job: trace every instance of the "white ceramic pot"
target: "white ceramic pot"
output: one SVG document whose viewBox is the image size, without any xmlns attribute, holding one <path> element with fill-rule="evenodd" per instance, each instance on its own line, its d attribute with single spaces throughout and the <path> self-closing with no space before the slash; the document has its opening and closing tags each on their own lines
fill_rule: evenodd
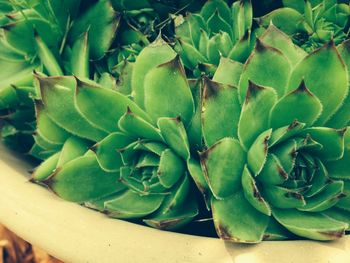
<svg viewBox="0 0 350 263">
<path fill-rule="evenodd" d="M 350 263 L 350 236 L 334 242 L 295 241 L 273 242 L 265 242 L 255 245 L 233 244 L 214 238 L 207 238 L 161 231 L 122 221 L 108 218 L 102 214 L 60 199 L 43 187 L 28 182 L 28 171 L 31 167 L 0 145 L 0 222 L 26 240 L 43 249 L 52 255 L 68 263 L 95 263 L 112 262 L 169 263 L 176 262 L 183 263 L 187 262 L 196 263 L 275 263 Z"/>
</svg>

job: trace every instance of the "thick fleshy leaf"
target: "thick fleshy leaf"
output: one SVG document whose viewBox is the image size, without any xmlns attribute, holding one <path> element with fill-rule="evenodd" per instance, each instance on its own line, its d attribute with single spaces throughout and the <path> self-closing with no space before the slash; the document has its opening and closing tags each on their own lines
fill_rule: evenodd
<svg viewBox="0 0 350 263">
<path fill-rule="evenodd" d="M 283 187 L 271 185 L 265 185 L 262 189 L 262 194 L 269 203 L 274 207 L 286 209 L 289 208 L 293 208 L 302 207 L 305 205 L 305 201 L 302 195 L 300 194 L 296 191 L 288 189 Z"/>
<path fill-rule="evenodd" d="M 142 108 L 144 108 L 145 82 L 146 75 L 154 68 L 174 58 L 176 54 L 170 46 L 163 40 L 159 38 L 154 42 L 142 50 L 138 56 L 136 62 L 134 66 L 132 77 L 132 94 L 134 98 L 136 103 Z"/>
<path fill-rule="evenodd" d="M 80 203 L 94 199 L 116 192 L 125 187 L 118 181 L 119 173 L 106 173 L 100 168 L 95 155 L 90 155 L 78 158 L 68 163 L 58 170 L 50 177 L 43 182 L 49 186 L 49 188 L 62 198 L 66 200 Z"/>
<path fill-rule="evenodd" d="M 126 135 L 122 133 L 117 132 L 110 134 L 104 139 L 93 146 L 93 151 L 96 153 L 97 159 L 102 169 L 107 172 L 117 172 L 123 164 L 120 153 L 116 150 L 126 147 L 129 144 L 134 141 L 134 138 Z"/>
<path fill-rule="evenodd" d="M 128 108 L 127 112 L 119 119 L 118 126 L 121 130 L 125 132 L 130 136 L 137 138 L 148 139 L 159 141 L 163 141 L 163 139 L 160 133 L 160 131 L 148 122 L 143 119 L 137 115 L 135 114 Z"/>
<path fill-rule="evenodd" d="M 60 126 L 74 135 L 95 141 L 98 141 L 105 137 L 107 134 L 101 130 L 93 126 L 82 116 L 79 113 L 74 106 L 74 97 L 76 82 L 74 78 L 70 77 L 51 77 L 47 78 L 37 77 L 40 84 L 40 90 L 42 99 L 45 109 L 52 120 Z"/>
<path fill-rule="evenodd" d="M 282 226 L 272 217 L 270 217 L 269 223 L 267 228 L 265 232 L 263 240 L 274 241 L 280 241 L 294 238 L 293 234 L 288 231 L 287 230 L 287 229 Z"/>
<path fill-rule="evenodd" d="M 89 69 L 89 58 L 88 31 L 80 36 L 79 37 L 75 42 L 72 47 L 72 49 L 70 61 L 70 70 L 73 75 L 80 78 L 89 78 L 90 74 Z"/>
<path fill-rule="evenodd" d="M 288 179 L 288 175 L 286 172 L 283 168 L 277 156 L 273 154 L 268 154 L 263 168 L 261 172 L 257 175 L 257 179 L 261 182 L 265 184 L 272 185 L 279 185 L 281 184 Z"/>
<path fill-rule="evenodd" d="M 275 25 L 271 24 L 270 24 L 266 31 L 263 34 L 260 38 L 261 41 L 266 44 L 281 51 L 289 60 L 291 62 L 292 66 L 294 66 L 300 62 L 307 54 L 304 50 L 297 46 L 293 43 L 290 37 L 283 32 L 278 29 Z"/>
<path fill-rule="evenodd" d="M 116 13 L 113 8 L 110 1 L 106 0 L 98 1 L 98 2 L 92 6 L 81 16 L 75 21 L 70 32 L 69 37 L 70 41 L 74 42 L 83 34 L 88 31 L 89 32 L 89 36 L 88 40 L 90 48 L 90 55 L 92 59 L 96 60 L 102 58 L 111 46 L 113 41 L 116 34 L 116 31 L 119 25 L 120 18 L 120 14 Z"/>
<path fill-rule="evenodd" d="M 57 163 L 57 168 L 61 167 L 65 164 L 74 159 L 84 155 L 87 151 L 89 147 L 91 144 L 91 142 L 85 140 L 77 137 L 71 136 L 73 137 L 68 138 L 64 144 L 61 151 L 58 162 Z"/>
<path fill-rule="evenodd" d="M 162 152 L 162 153 L 160 157 L 159 168 L 158 166 L 157 174 L 160 182 L 163 186 L 167 188 L 171 188 L 183 175 L 185 171 L 185 165 L 184 161 L 175 154 L 172 150 L 168 149 L 167 149 Z"/>
<path fill-rule="evenodd" d="M 316 212 L 321 212 L 334 206 L 343 196 L 344 183 L 341 181 L 337 181 L 329 183 L 323 188 L 323 190 L 322 191 L 310 198 L 306 198 L 306 205 L 298 209 L 301 211 Z"/>
<path fill-rule="evenodd" d="M 318 98 L 313 94 L 309 91 L 305 85 L 304 81 L 302 81 L 298 88 L 290 93 L 281 98 L 274 106 L 271 111 L 270 116 L 269 122 L 271 127 L 275 129 L 289 124 L 296 120 L 310 126 L 315 122 L 320 115 L 322 111 L 322 105 Z"/>
<path fill-rule="evenodd" d="M 291 138 L 297 135 L 305 126 L 305 124 L 297 121 L 293 121 L 292 123 L 284 127 L 279 128 L 273 131 L 269 144 L 270 147 L 274 147 L 273 146 L 283 142 L 290 138 Z"/>
<path fill-rule="evenodd" d="M 164 195 L 160 195 L 154 194 L 150 195 L 142 196 L 130 190 L 124 193 L 118 197 L 114 199 L 105 202 L 105 213 L 111 217 L 128 219 L 129 218 L 142 218 L 152 213 L 158 209 L 161 205 L 164 199 Z"/>
<path fill-rule="evenodd" d="M 218 199 L 224 199 L 236 193 L 241 187 L 241 177 L 246 160 L 246 153 L 237 139 L 229 138 L 224 138 L 200 155 L 202 168 L 210 188 L 214 196 Z"/>
<path fill-rule="evenodd" d="M 301 133 L 305 135 L 309 134 L 312 139 L 320 143 L 323 147 L 319 150 L 313 150 L 312 152 L 322 159 L 330 161 L 335 160 L 342 158 L 344 151 L 344 136 L 346 129 L 337 130 L 335 129 L 323 127 L 312 127 L 314 128 L 303 129 L 305 130 Z"/>
<path fill-rule="evenodd" d="M 332 208 L 327 210 L 322 213 L 336 220 L 347 223 L 350 227 L 350 211 L 346 211 L 346 210 L 334 207 Z M 347 232 L 350 228 L 348 226 Z"/>
<path fill-rule="evenodd" d="M 290 140 L 280 144 L 273 149 L 272 148 L 271 153 L 277 156 L 282 166 L 284 171 L 288 174 L 291 172 L 294 167 L 295 163 L 297 146 L 295 140 Z"/>
<path fill-rule="evenodd" d="M 250 82 L 247 93 L 245 101 L 243 105 L 238 126 L 238 136 L 241 142 L 247 150 L 248 150 L 258 136 L 269 128 L 268 125 L 269 112 L 272 107 L 275 103 L 277 98 L 276 92 L 272 89 L 259 86 L 255 85 L 254 83 Z"/>
<path fill-rule="evenodd" d="M 240 191 L 231 197 L 223 200 L 212 199 L 212 208 L 215 227 L 218 234 L 222 239 L 238 242 L 247 243 L 256 243 L 261 241 L 269 221 L 269 217 L 261 213 L 253 207 L 250 204 L 245 198 L 244 194 Z"/>
<path fill-rule="evenodd" d="M 264 167 L 267 158 L 268 152 L 268 144 L 272 133 L 272 129 L 269 129 L 259 135 L 248 151 L 247 156 L 247 161 L 249 169 L 252 171 L 254 176 L 258 175 Z"/>
<path fill-rule="evenodd" d="M 228 58 L 221 57 L 219 65 L 213 77 L 213 81 L 218 82 L 224 84 L 231 85 L 237 87 L 238 87 L 240 77 L 242 73 L 243 69 L 243 64 L 240 63 L 236 61 L 232 60 Z"/>
<path fill-rule="evenodd" d="M 320 213 L 314 213 L 302 212 L 297 210 L 287 209 L 282 210 L 280 209 L 274 209 L 273 214 L 276 220 L 285 227 L 291 232 L 299 236 L 317 240 L 330 240 L 337 239 L 344 235 L 345 231 L 348 227 L 348 224 L 340 221 L 335 220 L 327 216 Z"/>
<path fill-rule="evenodd" d="M 246 166 L 243 171 L 242 178 L 243 193 L 248 202 L 256 209 L 262 213 L 269 216 L 271 215 L 271 209 L 269 205 L 264 199 L 260 193 L 257 186 L 255 181 L 248 168 Z"/>
<path fill-rule="evenodd" d="M 47 179 L 55 170 L 57 166 L 57 162 L 58 162 L 60 156 L 60 152 L 57 152 L 57 153 L 53 155 L 48 158 L 37 167 L 34 172 L 32 176 L 31 180 L 37 182 L 41 182 Z"/>
<path fill-rule="evenodd" d="M 346 68 L 340 56 L 332 41 L 309 55 L 300 63 L 296 67 L 291 77 L 287 91 L 291 91 L 295 89 L 303 79 L 308 88 L 320 101 L 323 107 L 323 110 L 320 116 L 316 122 L 316 125 L 323 125 L 339 108 L 343 102 L 348 92 L 348 76 Z M 332 77 L 323 77 L 325 76 L 334 76 Z M 329 95 L 331 91 L 332 96 Z"/>
<path fill-rule="evenodd" d="M 117 123 L 121 116 L 123 116 L 128 108 L 133 112 L 145 120 L 150 120 L 146 113 L 134 103 L 134 102 L 124 95 L 111 89 L 103 88 L 93 83 L 84 82 L 78 79 L 77 80 L 77 85 L 75 95 L 75 104 L 80 113 L 90 122 L 96 127 L 109 133 L 112 132 L 118 131 Z"/>
<path fill-rule="evenodd" d="M 348 93 L 346 98 L 343 103 L 339 109 L 331 119 L 326 123 L 327 127 L 342 128 L 348 124 L 350 120 L 350 94 Z M 338 45 L 338 50 L 343 60 L 346 65 L 348 73 L 348 79 L 350 79 L 350 39 L 347 39 L 349 40 L 343 42 L 339 47 Z"/>
<path fill-rule="evenodd" d="M 253 82 L 258 85 L 269 87 L 273 88 L 276 92 L 279 98 L 284 95 L 288 82 L 289 77 L 291 72 L 291 67 L 290 63 L 286 57 L 278 50 L 265 44 L 258 39 L 256 45 L 255 49 L 249 58 L 244 67 L 242 75 L 240 80 L 239 87 L 240 102 L 243 103 L 246 96 L 249 85 L 249 81 Z"/>
<path fill-rule="evenodd" d="M 63 144 L 68 137 L 70 136 L 68 132 L 57 125 L 48 115 L 47 111 L 41 101 L 36 100 L 35 103 L 36 114 L 37 126 L 37 132 L 44 138 L 48 141 L 49 141 L 55 144 Z"/>
<path fill-rule="evenodd" d="M 165 141 L 172 150 L 182 158 L 186 160 L 190 157 L 190 152 L 188 139 L 185 128 L 182 122 L 179 118 L 160 118 L 157 123 L 158 126 Z"/>
<path fill-rule="evenodd" d="M 214 82 L 208 79 L 204 79 L 204 87 L 202 107 L 202 127 L 203 135 L 206 145 L 209 147 L 224 137 L 230 137 L 237 138 L 238 123 L 241 109 L 239 103 L 237 90 L 235 87 Z"/>
<path fill-rule="evenodd" d="M 182 65 L 178 56 L 175 58 L 150 70 L 144 80 L 144 106 L 146 111 L 152 119 L 155 124 L 160 117 L 166 117 L 175 118 L 180 116 L 186 127 L 191 120 L 195 110 L 194 107 L 194 103 L 191 91 Z"/>
</svg>

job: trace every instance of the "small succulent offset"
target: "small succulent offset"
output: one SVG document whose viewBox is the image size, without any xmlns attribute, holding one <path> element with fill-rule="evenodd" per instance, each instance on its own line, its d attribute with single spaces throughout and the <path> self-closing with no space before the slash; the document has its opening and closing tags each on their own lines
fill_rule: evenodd
<svg viewBox="0 0 350 263">
<path fill-rule="evenodd" d="M 243 63 L 248 57 L 254 45 L 254 34 L 251 33 L 252 21 L 252 6 L 250 0 L 243 0 L 234 2 L 230 8 L 224 0 L 211 0 L 206 2 L 199 13 L 191 13 L 184 17 L 180 15 L 175 18 L 175 26 L 176 38 L 179 42 L 176 48 L 178 51 L 186 67 L 193 72 L 193 76 L 199 76 L 202 71 L 210 75 L 214 73 L 219 62 L 221 56 L 235 60 Z"/>
<path fill-rule="evenodd" d="M 201 153 L 201 163 L 209 186 L 213 196 L 211 203 L 213 216 L 218 235 L 223 239 L 238 242 L 254 243 L 266 239 L 278 240 L 296 236 L 319 240 L 329 240 L 339 238 L 349 229 L 350 217 L 350 179 L 347 164 L 349 160 L 350 133 L 347 128 L 350 120 L 348 87 L 349 41 L 336 48 L 332 41 L 307 56 L 287 36 L 271 25 L 257 42 L 255 49 L 243 67 L 238 82 L 228 81 L 225 76 L 238 72 L 234 63 L 220 67 L 212 80 L 205 80 L 202 103 L 203 110 L 202 114 L 203 136 L 208 149 Z M 224 109 L 225 114 L 217 114 Z M 335 77 L 324 78 L 330 74 Z"/>
<path fill-rule="evenodd" d="M 333 39 L 335 44 L 339 44 L 349 37 L 350 9 L 349 1 L 325 0 L 304 1 L 292 0 L 283 0 L 284 7 L 277 9 L 266 15 L 257 19 L 259 25 L 267 27 L 271 22 L 277 27 L 292 37 L 294 42 L 310 53 L 311 52 Z"/>
<path fill-rule="evenodd" d="M 136 89 L 134 95 L 136 103 L 115 89 L 106 88 L 90 81 L 69 77 L 37 77 L 40 88 L 41 100 L 36 101 L 38 121 L 37 133 L 48 142 L 57 141 L 56 145 L 48 145 L 47 150 L 53 154 L 39 166 L 33 175 L 33 180 L 46 185 L 61 197 L 67 200 L 77 202 L 104 212 L 112 217 L 129 219 L 136 218 L 143 219 L 146 224 L 163 229 L 172 229 L 177 228 L 191 221 L 198 213 L 198 205 L 189 170 L 200 171 L 200 164 L 191 159 L 190 148 L 186 130 L 194 113 L 194 100 L 181 63 L 175 52 L 162 40 L 158 39 L 142 51 L 135 64 L 135 83 L 142 86 L 143 94 Z"/>
</svg>

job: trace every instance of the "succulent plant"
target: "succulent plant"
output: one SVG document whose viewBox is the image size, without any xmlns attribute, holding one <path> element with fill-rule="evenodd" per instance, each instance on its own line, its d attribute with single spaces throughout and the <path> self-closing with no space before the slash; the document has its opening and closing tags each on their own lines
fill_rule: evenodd
<svg viewBox="0 0 350 263">
<path fill-rule="evenodd" d="M 180 15 L 175 18 L 175 28 L 176 38 L 179 43 L 176 48 L 182 59 L 184 64 L 189 70 L 193 71 L 193 75 L 197 76 L 204 72 L 210 75 L 214 73 L 221 57 L 229 58 L 244 63 L 253 48 L 255 35 L 251 33 L 252 21 L 252 8 L 250 0 L 243 0 L 234 2 L 230 8 L 224 0 L 211 0 L 206 2 L 199 13 L 191 13 L 184 17 Z"/>
<path fill-rule="evenodd" d="M 346 39 L 349 38 L 349 22 L 350 10 L 349 1 L 345 1 L 329 0 L 303 1 L 283 0 L 284 7 L 277 9 L 262 17 L 257 19 L 259 24 L 266 27 L 272 22 L 277 27 L 292 37 L 295 43 L 304 48 L 306 51 L 311 52 L 333 39 L 336 44 L 339 44 Z"/>
<path fill-rule="evenodd" d="M 163 40 L 159 39 L 142 51 L 136 61 L 133 77 L 139 79 L 135 83 L 143 85 L 144 93 L 136 92 L 134 101 L 114 89 L 103 87 L 91 81 L 70 77 L 45 77 L 37 76 L 40 88 L 41 100 L 36 100 L 36 108 L 38 124 L 37 133 L 46 144 L 45 151 L 50 153 L 48 157 L 36 170 L 33 175 L 33 180 L 46 185 L 61 197 L 67 200 L 77 202 L 104 212 L 113 217 L 128 219 L 137 218 L 156 228 L 169 229 L 177 228 L 191 221 L 198 213 L 197 201 L 190 173 L 197 177 L 203 176 L 201 172 L 199 162 L 191 158 L 189 142 L 186 129 L 191 121 L 194 113 L 194 100 L 181 63 L 175 53 Z"/>
<path fill-rule="evenodd" d="M 348 161 L 350 134 L 346 127 L 350 120 L 348 91 L 349 79 L 347 67 L 343 61 L 349 61 L 349 41 L 337 49 L 332 41 L 307 56 L 283 33 L 271 25 L 259 39 L 252 54 L 241 69 L 239 83 L 227 79 L 227 75 L 237 74 L 236 63 L 224 60 L 212 80 L 205 80 L 202 103 L 203 110 L 202 117 L 203 137 L 208 148 L 201 153 L 201 164 L 213 196 L 211 203 L 213 216 L 218 235 L 223 239 L 238 242 L 254 243 L 266 239 L 285 239 L 295 236 L 319 240 L 329 240 L 341 237 L 349 227 L 350 210 L 349 201 L 349 174 L 345 165 Z M 328 78 L 329 73 L 336 77 Z"/>
</svg>

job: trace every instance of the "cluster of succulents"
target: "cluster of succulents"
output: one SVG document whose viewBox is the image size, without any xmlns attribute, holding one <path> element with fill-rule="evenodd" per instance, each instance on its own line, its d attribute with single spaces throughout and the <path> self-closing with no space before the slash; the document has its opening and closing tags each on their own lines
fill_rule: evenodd
<svg viewBox="0 0 350 263">
<path fill-rule="evenodd" d="M 42 1 L 14 0 L 0 2 L 0 97 L 2 139 L 6 145 L 40 160 L 40 164 L 33 172 L 31 181 L 45 186 L 62 198 L 102 212 L 111 217 L 134 221 L 165 230 L 178 230 L 186 225 L 204 221 L 212 224 L 220 238 L 234 242 L 255 243 L 265 240 L 279 240 L 303 238 L 318 240 L 332 240 L 342 237 L 350 228 L 350 172 L 348 166 L 350 155 L 350 109 L 349 80 L 350 76 L 349 1 L 301 1 L 285 0 L 281 6 L 270 8 L 269 0 L 258 3 L 266 8 L 266 12 L 256 15 L 255 1 L 193 0 L 174 1 L 160 0 L 129 1 L 115 0 L 75 1 Z"/>
</svg>

